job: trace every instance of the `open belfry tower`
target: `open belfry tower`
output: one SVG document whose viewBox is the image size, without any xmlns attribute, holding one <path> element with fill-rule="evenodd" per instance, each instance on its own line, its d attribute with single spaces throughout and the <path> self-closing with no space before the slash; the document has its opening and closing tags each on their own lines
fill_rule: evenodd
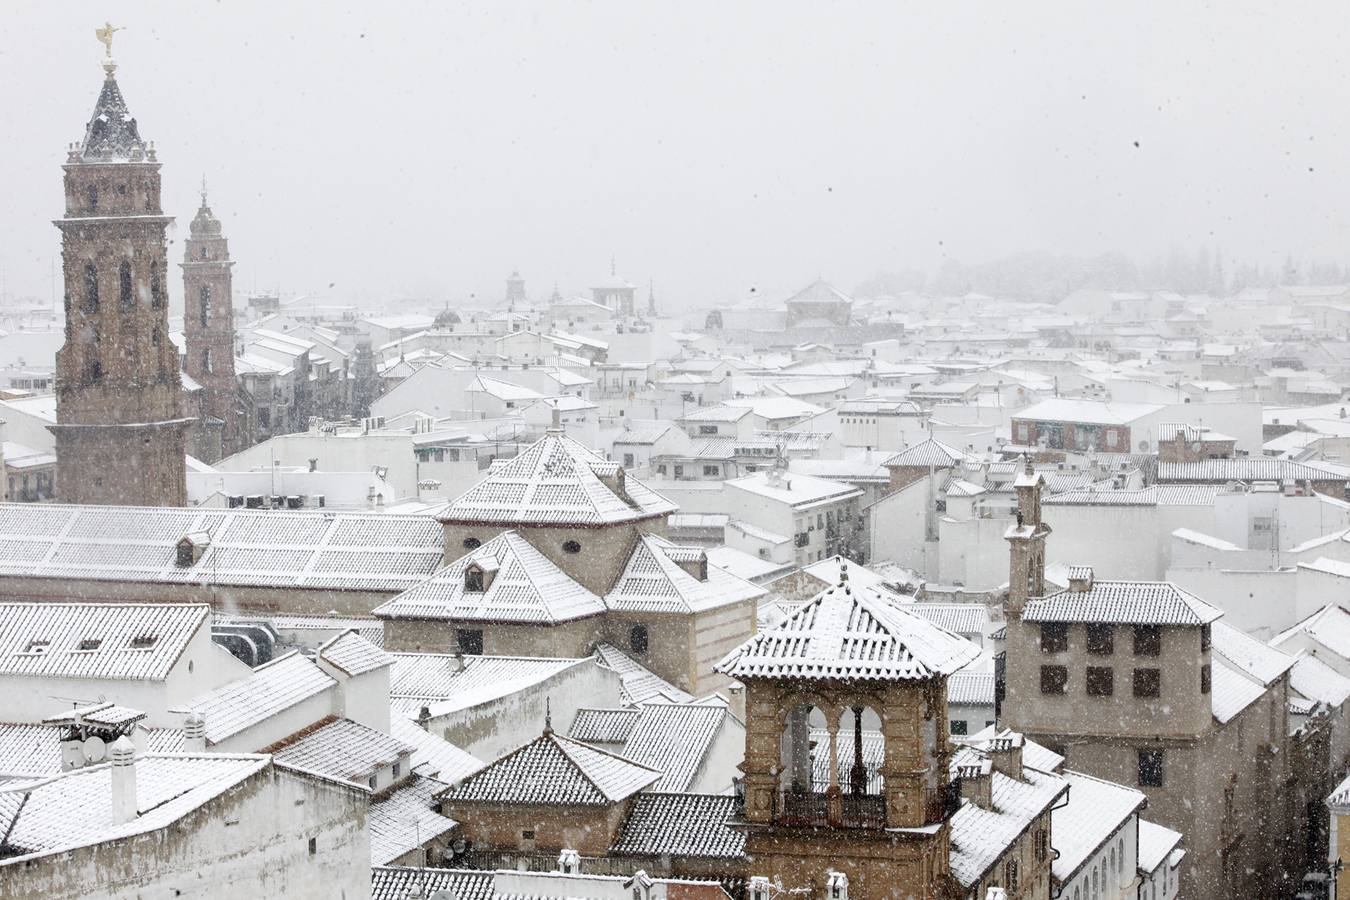
<svg viewBox="0 0 1350 900">
<path fill-rule="evenodd" d="M 839 583 L 813 598 L 782 623 L 755 636 L 720 662 L 717 670 L 744 683 L 746 695 L 746 749 L 743 765 L 743 807 L 732 823 L 746 831 L 747 874 L 780 882 L 785 890 L 803 889 L 817 897 L 826 896 L 830 871 L 844 873 L 852 900 L 899 897 L 944 898 L 962 895 L 951 873 L 949 820 L 960 804 L 960 786 L 949 778 L 950 749 L 946 716 L 947 676 L 979 655 L 977 646 L 891 604 L 873 590 L 850 585 L 842 565 Z"/>
</svg>

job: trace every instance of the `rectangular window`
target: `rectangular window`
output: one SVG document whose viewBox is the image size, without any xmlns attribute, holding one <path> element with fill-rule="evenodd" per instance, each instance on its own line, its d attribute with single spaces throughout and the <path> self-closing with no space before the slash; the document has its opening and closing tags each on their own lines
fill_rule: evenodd
<svg viewBox="0 0 1350 900">
<path fill-rule="evenodd" d="M 1133 693 L 1135 697 L 1146 698 L 1155 698 L 1160 696 L 1160 669 L 1154 668 L 1136 668 L 1133 672 Z"/>
<path fill-rule="evenodd" d="M 703 474 L 706 476 L 718 476 L 720 473 L 720 468 L 716 465 L 705 465 L 703 468 Z"/>
<path fill-rule="evenodd" d="M 1162 786 L 1164 782 L 1164 754 L 1162 750 L 1138 750 L 1138 786 L 1150 786 L 1155 787 Z"/>
<path fill-rule="evenodd" d="M 1110 667 L 1086 667 L 1086 684 L 1088 696 L 1113 696 L 1113 680 L 1114 670 Z"/>
<path fill-rule="evenodd" d="M 317 838 L 313 837 L 308 839 L 308 853 L 314 856 L 317 852 Z"/>
<path fill-rule="evenodd" d="M 1041 694 L 1063 695 L 1067 684 L 1068 674 L 1067 666 L 1043 665 L 1041 669 L 1040 680 Z"/>
<path fill-rule="evenodd" d="M 1134 656 L 1159 656 L 1161 649 L 1161 628 L 1156 625 L 1135 625 L 1133 630 L 1134 634 L 1133 644 Z"/>
<path fill-rule="evenodd" d="M 625 468 L 632 468 L 634 465 L 634 455 L 630 453 L 625 453 L 623 456 L 623 464 Z"/>
<path fill-rule="evenodd" d="M 950 732 L 952 735 L 963 736 L 968 734 L 968 726 L 966 721 L 954 719 L 950 721 Z"/>
<path fill-rule="evenodd" d="M 457 644 L 460 652 L 467 655 L 482 655 L 484 645 L 482 629 L 457 629 Z"/>
<path fill-rule="evenodd" d="M 1088 653 L 1096 655 L 1113 655 L 1113 646 L 1114 626 L 1109 624 L 1090 624 L 1086 626 L 1087 632 L 1087 647 Z"/>
<path fill-rule="evenodd" d="M 1208 694 L 1211 692 L 1212 682 L 1211 665 L 1208 662 L 1201 667 L 1200 678 L 1201 694 Z"/>
<path fill-rule="evenodd" d="M 700 435 L 714 435 L 718 433 L 718 425 L 698 425 L 698 431 Z"/>
<path fill-rule="evenodd" d="M 1068 650 L 1068 623 L 1041 623 L 1040 645 L 1042 652 L 1049 653 L 1063 652 Z"/>
</svg>

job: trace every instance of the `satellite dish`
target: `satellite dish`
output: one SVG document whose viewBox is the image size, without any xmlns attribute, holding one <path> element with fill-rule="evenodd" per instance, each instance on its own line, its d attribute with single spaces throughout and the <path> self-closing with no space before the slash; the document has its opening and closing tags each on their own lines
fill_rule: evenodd
<svg viewBox="0 0 1350 900">
<path fill-rule="evenodd" d="M 84 741 L 82 745 L 83 754 L 88 762 L 93 763 L 98 763 L 105 759 L 107 750 L 105 742 L 100 738 L 96 736 L 91 736 Z"/>
</svg>

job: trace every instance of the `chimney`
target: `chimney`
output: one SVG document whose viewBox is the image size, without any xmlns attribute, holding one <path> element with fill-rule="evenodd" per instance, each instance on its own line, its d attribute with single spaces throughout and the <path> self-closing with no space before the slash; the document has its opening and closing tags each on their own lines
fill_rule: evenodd
<svg viewBox="0 0 1350 900">
<path fill-rule="evenodd" d="M 1092 566 L 1075 565 L 1068 568 L 1068 588 L 1071 593 L 1085 593 L 1092 589 L 1094 581 L 1094 572 Z"/>
<path fill-rule="evenodd" d="M 992 809 L 992 763 L 987 759 L 982 759 L 977 763 L 965 764 L 958 766 L 958 776 L 961 782 L 961 796 L 983 809 L 988 810 Z"/>
<path fill-rule="evenodd" d="M 123 736 L 113 743 L 111 750 L 111 802 L 113 823 L 119 825 L 134 821 L 137 817 L 136 777 L 133 745 L 127 737 Z"/>
<path fill-rule="evenodd" d="M 827 876 L 826 892 L 828 900 L 848 900 L 848 878 L 845 873 L 829 869 Z"/>
<path fill-rule="evenodd" d="M 189 714 L 184 723 L 183 753 L 206 753 L 205 725 L 204 716 L 194 711 Z"/>
<path fill-rule="evenodd" d="M 1006 731 L 989 742 L 988 751 L 993 769 L 1010 778 L 1022 780 L 1022 762 L 1025 739 L 1021 733 Z"/>
<path fill-rule="evenodd" d="M 561 850 L 558 858 L 559 872 L 573 875 L 580 874 L 580 856 L 577 850 L 569 848 L 565 848 Z"/>
</svg>

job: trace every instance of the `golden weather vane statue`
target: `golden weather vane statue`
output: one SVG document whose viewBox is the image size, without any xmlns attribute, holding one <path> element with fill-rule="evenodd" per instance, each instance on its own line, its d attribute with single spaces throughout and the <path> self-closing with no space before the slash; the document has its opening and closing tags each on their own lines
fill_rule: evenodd
<svg viewBox="0 0 1350 900">
<path fill-rule="evenodd" d="M 124 29 L 124 27 L 114 26 L 109 22 L 105 22 L 103 26 L 95 29 L 96 40 L 104 44 L 106 57 L 111 59 L 112 55 L 111 50 L 113 40 L 115 33 Z"/>
</svg>

